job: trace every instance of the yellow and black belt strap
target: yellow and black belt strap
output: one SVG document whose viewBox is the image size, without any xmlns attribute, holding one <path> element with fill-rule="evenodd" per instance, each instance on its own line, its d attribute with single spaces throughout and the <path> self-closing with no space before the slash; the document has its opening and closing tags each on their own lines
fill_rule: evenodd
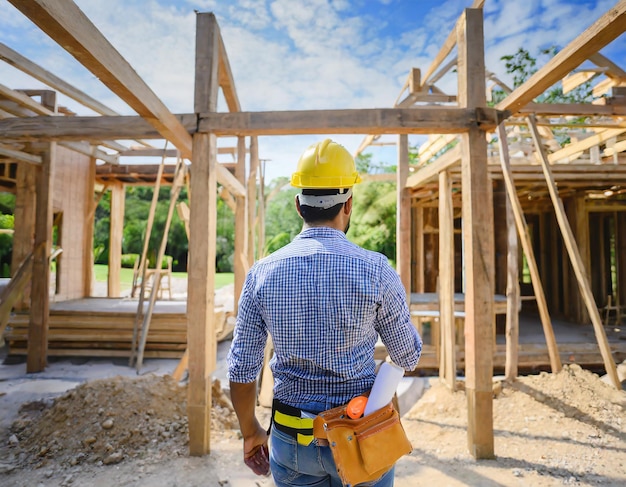
<svg viewBox="0 0 626 487">
<path fill-rule="evenodd" d="M 298 443 L 304 446 L 308 446 L 314 439 L 313 432 L 313 418 L 302 417 L 302 411 L 298 408 L 292 407 L 274 399 L 272 407 L 272 422 L 274 427 L 278 430 L 296 439 Z"/>
</svg>

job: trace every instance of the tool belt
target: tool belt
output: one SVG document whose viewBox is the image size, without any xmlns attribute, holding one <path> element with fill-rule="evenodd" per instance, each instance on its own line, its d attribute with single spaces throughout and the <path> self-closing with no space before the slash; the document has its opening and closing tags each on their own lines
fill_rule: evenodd
<svg viewBox="0 0 626 487">
<path fill-rule="evenodd" d="M 390 402 L 388 405 L 368 415 L 358 419 L 352 419 L 347 416 L 345 405 L 322 412 L 315 418 L 313 426 L 313 436 L 320 441 L 327 440 L 334 458 L 338 473 L 344 485 L 349 486 L 378 479 L 393 467 L 399 458 L 411 452 L 412 446 L 401 424 L 399 414 Z"/>
</svg>

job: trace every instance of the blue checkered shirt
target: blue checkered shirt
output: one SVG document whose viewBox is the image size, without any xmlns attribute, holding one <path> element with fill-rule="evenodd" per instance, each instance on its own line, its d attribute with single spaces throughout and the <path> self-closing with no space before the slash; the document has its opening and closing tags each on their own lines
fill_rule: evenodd
<svg viewBox="0 0 626 487">
<path fill-rule="evenodd" d="M 268 331 L 272 337 L 274 352 L 270 365 L 274 378 L 274 398 L 297 407 L 311 403 L 326 403 L 329 407 L 346 403 L 353 397 L 369 390 L 375 378 L 374 349 L 379 335 L 393 362 L 407 370 L 415 369 L 421 354 L 422 340 L 411 322 L 404 289 L 398 275 L 382 254 L 365 250 L 349 241 L 342 232 L 326 227 L 304 229 L 291 243 L 255 264 L 247 275 L 240 300 L 234 335 L 228 357 L 228 377 L 231 382 L 248 383 L 256 380 L 261 370 Z"/>
</svg>

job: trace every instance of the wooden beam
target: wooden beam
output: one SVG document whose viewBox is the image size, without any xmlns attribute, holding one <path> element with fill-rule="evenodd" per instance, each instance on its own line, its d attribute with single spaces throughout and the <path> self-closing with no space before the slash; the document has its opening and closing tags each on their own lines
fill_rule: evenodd
<svg viewBox="0 0 626 487">
<path fill-rule="evenodd" d="M 518 234 L 516 230 L 515 215 L 515 211 L 513 210 L 512 197 L 507 196 L 505 206 L 506 230 L 506 238 L 507 242 L 506 249 L 506 294 L 507 302 L 505 332 L 505 346 L 506 350 L 505 367 L 505 379 L 510 382 L 516 381 L 519 370 L 518 366 L 519 354 L 519 311 L 521 302 L 520 297 L 521 292 L 519 282 L 519 261 Z M 504 135 L 506 141 L 506 133 Z"/>
<path fill-rule="evenodd" d="M 233 261 L 234 273 L 234 298 L 235 314 L 238 310 L 239 298 L 241 294 L 247 270 L 247 254 L 248 224 L 247 213 L 248 209 L 245 197 L 238 197 L 236 201 L 234 212 L 235 216 L 235 228 L 234 257 Z M 245 137 L 239 137 L 237 147 L 237 161 L 235 169 L 235 175 L 242 185 L 246 186 L 246 141 Z"/>
<path fill-rule="evenodd" d="M 560 372 L 562 366 L 552 325 L 538 265 L 535 257 L 531 234 L 526 221 L 520 201 L 517 194 L 510 161 L 506 131 L 502 123 L 498 129 L 498 140 L 500 152 L 500 163 L 508 197 L 517 230 L 530 272 L 533 289 L 536 300 L 550 359 L 552 373 Z M 517 347 L 518 343 L 509 343 L 509 338 L 515 340 L 518 331 L 514 329 L 509 330 L 509 325 L 508 313 L 511 303 L 508 302 L 508 291 L 515 293 L 514 284 L 507 279 L 507 349 L 511 353 L 515 352 L 511 348 Z M 513 367 L 507 354 L 507 368 L 510 372 Z M 514 312 L 518 313 L 516 302 Z M 514 282 L 518 282 L 517 275 Z M 517 362 L 513 368 L 517 369 Z M 512 336 L 508 335 L 510 330 Z"/>
<path fill-rule="evenodd" d="M 456 29 L 452 29 L 448 37 L 441 48 L 423 77 L 422 86 L 426 86 L 428 83 L 431 76 L 448 56 L 457 43 L 457 34 Z M 471 8 L 481 9 L 486 1 L 484 0 L 474 0 Z"/>
<path fill-rule="evenodd" d="M 241 111 L 240 103 L 236 92 L 234 80 L 225 47 L 222 37 L 220 32 L 219 37 L 219 65 L 218 69 L 219 83 L 228 107 L 229 111 L 234 112 Z"/>
<path fill-rule="evenodd" d="M 408 135 L 398 135 L 398 167 L 396 175 L 397 200 L 396 203 L 397 210 L 396 227 L 396 268 L 400 276 L 401 281 L 405 288 L 408 303 L 410 302 L 411 284 L 411 202 L 409 189 L 406 188 L 406 183 L 409 171 L 409 156 Z"/>
<path fill-rule="evenodd" d="M 380 134 L 411 134 L 430 133 L 435 130 L 439 133 L 463 133 L 473 126 L 479 125 L 485 129 L 494 128 L 498 121 L 498 113 L 491 109 L 476 110 L 451 107 L 421 107 L 416 108 L 364 109 L 329 110 L 315 111 L 255 112 L 223 113 L 201 113 L 198 128 L 198 132 L 211 132 L 220 136 L 322 134 L 357 134 L 361 133 Z"/>
<path fill-rule="evenodd" d="M 248 263 L 248 267 L 252 266 L 255 261 L 255 245 L 257 238 L 255 226 L 257 214 L 257 176 L 259 169 L 259 164 L 258 139 L 255 135 L 250 138 L 250 164 L 247 187 L 248 221 L 248 247 L 247 251 Z"/>
<path fill-rule="evenodd" d="M 36 196 L 34 253 L 32 270 L 31 301 L 28 334 L 27 373 L 41 372 L 45 369 L 47 362 L 50 280 L 50 267 L 49 258 L 52 240 L 53 198 L 53 186 L 56 158 L 56 142 L 50 142 L 42 155 L 42 164 L 37 167 L 36 180 Z"/>
<path fill-rule="evenodd" d="M 157 96 L 129 64 L 73 2 L 55 2 L 48 0 L 11 0 L 12 4 L 54 40 L 71 54 L 151 125 L 155 128 L 160 135 L 168 140 L 181 151 L 184 158 L 191 159 L 192 137 L 176 116 L 172 114 Z M 232 174 L 223 168 L 218 167 L 219 182 L 235 194 L 245 193 Z M 117 138 L 140 138 L 127 134 Z"/>
<path fill-rule="evenodd" d="M 549 162 L 543 148 L 537 128 L 534 123 L 534 117 L 530 116 L 528 120 L 528 125 L 537 150 L 540 156 L 540 160 L 554 207 L 556 216 L 570 260 L 576 276 L 581 294 L 592 322 L 607 374 L 616 388 L 622 390 L 621 383 L 618 376 L 615 363 L 612 358 L 605 331 L 592 292 L 582 258 L 564 209 L 562 201 L 559 196 L 558 190 L 551 172 Z"/>
<path fill-rule="evenodd" d="M 210 452 L 211 378 L 216 362 L 215 314 L 214 310 L 217 201 L 217 136 L 209 133 L 198 133 L 193 136 L 192 176 L 190 186 L 191 192 L 188 291 L 187 317 L 189 361 L 189 389 L 187 410 L 189 426 L 189 451 L 191 456 L 202 456 Z M 198 14 L 196 18 L 196 70 L 194 104 L 197 113 L 216 109 L 218 92 L 219 32 L 214 14 Z"/>
<path fill-rule="evenodd" d="M 626 29 L 626 0 L 620 0 L 599 19 L 557 54 L 547 63 L 527 80 L 504 99 L 496 105 L 497 109 L 508 111 L 514 114 L 536 97 L 540 95 L 591 56 L 622 34 Z"/>
<path fill-rule="evenodd" d="M 121 296 L 120 280 L 121 268 L 122 242 L 123 236 L 125 205 L 125 189 L 123 184 L 119 183 L 110 185 L 111 194 L 110 217 L 109 254 L 107 297 L 114 298 Z"/>
<path fill-rule="evenodd" d="M 407 187 L 414 188 L 418 187 L 431 180 L 437 177 L 440 172 L 447 170 L 461 162 L 461 145 L 459 144 L 432 163 L 422 167 L 414 174 L 409 177 L 407 181 Z"/>
<path fill-rule="evenodd" d="M 448 171 L 441 171 L 439 175 L 439 285 L 438 291 L 440 298 L 439 305 L 441 338 L 439 376 L 451 391 L 456 391 L 456 341 L 454 307 L 454 278 L 455 274 L 454 215 L 452 200 L 452 184 Z"/>
<path fill-rule="evenodd" d="M 599 67 L 605 69 L 604 73 L 607 77 L 615 79 L 626 80 L 626 71 L 606 57 L 599 52 L 594 53 L 596 54 L 591 55 L 588 59 Z"/>
<path fill-rule="evenodd" d="M 559 150 L 548 155 L 548 161 L 552 164 L 563 161 L 567 161 L 568 162 L 577 158 L 580 153 L 593 147 L 603 143 L 614 137 L 626 132 L 626 128 L 620 128 L 616 129 L 610 129 L 604 130 L 596 134 L 574 143 L 569 144 Z"/>
<path fill-rule="evenodd" d="M 191 137 L 180 123 L 130 65 L 79 8 L 72 2 L 55 2 L 47 0 L 9 0 L 13 5 L 62 47 L 71 54 L 109 88 L 157 129 L 161 135 L 171 141 L 187 158 L 191 158 Z"/>
<path fill-rule="evenodd" d="M 41 156 L 36 155 L 2 146 L 0 146 L 0 156 L 14 160 L 20 162 L 24 162 L 35 165 L 40 165 L 42 161 Z"/>
<path fill-rule="evenodd" d="M 468 448 L 471 455 L 478 459 L 494 458 L 493 411 L 493 331 L 494 257 L 492 196 L 487 167 L 487 145 L 484 131 L 474 127 L 461 136 L 462 170 L 462 206 L 465 277 L 465 326 L 466 390 L 468 409 Z M 458 48 L 458 93 L 459 105 L 463 107 L 486 106 L 483 21 L 481 9 L 466 9 L 458 22 L 456 31 Z"/>
<path fill-rule="evenodd" d="M 0 58 L 9 64 L 38 80 L 50 87 L 102 115 L 117 115 L 117 113 L 68 83 L 29 60 L 4 44 L 0 43 Z"/>
<path fill-rule="evenodd" d="M 478 125 L 487 130 L 494 128 L 505 115 L 491 109 L 478 110 L 449 107 L 429 107 L 401 109 L 362 109 L 271 112 L 203 113 L 199 131 L 213 133 L 220 136 L 322 134 L 356 134 L 360 133 L 397 134 L 461 133 L 465 132 L 472 126 Z M 151 125 L 140 117 L 127 116 L 69 117 L 23 117 L 0 120 L 0 132 L 5 140 L 20 141 L 67 140 L 96 140 L 128 138 L 162 139 L 162 135 Z M 197 121 L 194 114 L 183 114 L 176 117 L 189 133 L 196 133 Z"/>
</svg>

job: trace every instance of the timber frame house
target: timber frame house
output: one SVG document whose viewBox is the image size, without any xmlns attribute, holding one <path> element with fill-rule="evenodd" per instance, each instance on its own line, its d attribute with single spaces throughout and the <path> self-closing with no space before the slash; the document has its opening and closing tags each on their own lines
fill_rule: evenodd
<svg viewBox="0 0 626 487">
<path fill-rule="evenodd" d="M 205 455 L 210 449 L 211 375 L 216 363 L 214 308 L 215 243 L 218 182 L 235 202 L 235 297 L 237 301 L 246 271 L 254 258 L 253 222 L 257 200 L 258 136 L 301 134 L 368 134 L 360 151 L 381 134 L 398 135 L 397 208 L 397 268 L 411 302 L 413 293 L 437 292 L 441 335 L 440 376 L 454 389 L 457 364 L 455 342 L 455 291 L 464 293 L 464 363 L 468 409 L 468 449 L 475 458 L 494 457 L 492 406 L 493 355 L 483 351 L 494 349 L 494 294 L 506 295 L 506 372 L 511 380 L 517 375 L 520 241 L 532 276 L 532 289 L 543 326 L 553 372 L 562 367 L 551 326 L 548 306 L 581 322 L 591 322 L 606 371 L 615 387 L 621 388 L 599 310 L 608 294 L 626 304 L 626 242 L 625 201 L 620 194 L 626 186 L 624 70 L 598 53 L 626 29 L 626 0 L 621 0 L 525 82 L 492 108 L 486 102 L 486 81 L 491 78 L 485 67 L 482 0 L 476 0 L 463 14 L 424 77 L 413 68 L 404 89 L 408 97 L 387 109 L 262 112 L 241 112 L 225 48 L 214 14 L 197 14 L 194 113 L 172 114 L 75 4 L 42 0 L 9 1 L 136 111 L 137 116 L 121 116 L 2 45 L 0 58 L 50 86 L 51 90 L 14 90 L 0 85 L 0 157 L 2 186 L 17 193 L 13 275 L 20 273 L 24 262 L 32 261 L 28 335 L 27 372 L 37 372 L 46 368 L 50 294 L 49 267 L 53 224 L 63 229 L 63 238 L 80 244 L 63 250 L 58 299 L 75 299 L 90 296 L 94 203 L 94 186 L 97 180 L 112 192 L 110 297 L 119 295 L 119 266 L 123 212 L 123 182 L 151 182 L 157 178 L 126 168 L 119 172 L 116 157 L 102 146 L 124 155 L 129 149 L 115 140 L 138 140 L 146 152 L 155 150 L 145 140 L 166 139 L 184 159 L 191 161 L 187 321 L 190 455 Z M 601 105 L 536 105 L 533 100 L 559 81 L 600 75 L 602 88 L 612 90 Z M 573 125 L 568 116 L 586 116 L 595 135 L 559 148 L 546 139 L 553 124 Z M 615 239 L 618 264 L 617 290 L 609 291 L 607 273 L 598 281 L 588 269 Z M 563 262 L 539 269 L 533 252 L 539 232 L 529 233 L 529 222 L 542 230 L 539 249 L 569 256 L 571 269 Z M 55 104 L 55 91 L 64 93 L 101 115 L 89 117 L 63 113 Z M 237 136 L 236 162 L 231 169 L 217 163 L 217 137 Z M 408 134 L 436 134 L 419 150 L 424 166 L 409 168 Z M 436 91 L 437 77 L 455 65 L 458 73 L 458 94 L 453 97 Z M 615 230 L 592 250 L 589 234 L 607 226 Z M 572 73 L 588 59 L 602 68 L 591 74 Z M 217 112 L 218 89 L 222 89 L 229 112 Z M 437 159 L 431 157 L 454 138 L 458 145 Z M 490 150 L 486 135 L 495 133 L 501 147 Z M 59 185 L 76 188 L 67 202 Z M 456 58 L 437 72 L 456 45 Z M 611 217 L 593 218 L 592 212 L 609 212 Z M 245 170 L 246 151 L 250 154 L 249 180 Z M 107 163 L 97 171 L 96 158 Z M 163 182 L 172 182 L 172 175 L 163 174 Z M 556 284 L 565 275 L 568 281 L 560 287 Z M 72 208 L 80 208 L 81 214 L 72 216 Z M 513 156 L 522 151 L 525 160 Z"/>
</svg>

